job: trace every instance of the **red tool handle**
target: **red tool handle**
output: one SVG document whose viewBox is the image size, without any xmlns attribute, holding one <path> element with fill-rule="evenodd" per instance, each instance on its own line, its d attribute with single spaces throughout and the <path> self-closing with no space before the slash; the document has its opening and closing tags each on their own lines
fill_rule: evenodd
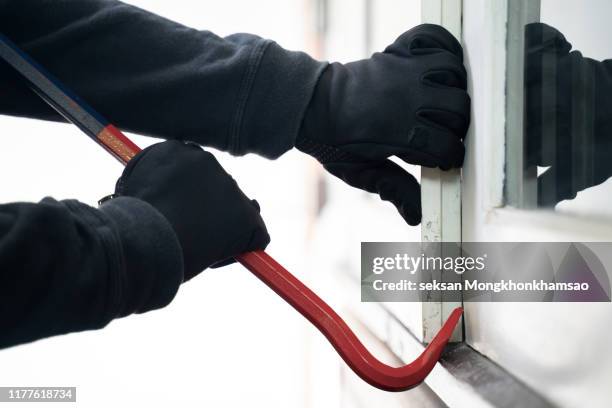
<svg viewBox="0 0 612 408">
<path fill-rule="evenodd" d="M 255 251 L 242 254 L 236 257 L 238 261 L 286 301 L 321 331 L 352 370 L 364 380 L 375 387 L 389 391 L 403 391 L 414 387 L 421 383 L 434 367 L 462 314 L 462 308 L 455 308 L 435 338 L 415 361 L 402 367 L 394 368 L 379 361 L 366 349 L 342 318 L 326 303 L 311 290 L 264 251 Z M 112 125 L 107 125 L 99 135 L 97 141 L 123 163 L 126 163 L 141 150 L 119 130 Z"/>
</svg>

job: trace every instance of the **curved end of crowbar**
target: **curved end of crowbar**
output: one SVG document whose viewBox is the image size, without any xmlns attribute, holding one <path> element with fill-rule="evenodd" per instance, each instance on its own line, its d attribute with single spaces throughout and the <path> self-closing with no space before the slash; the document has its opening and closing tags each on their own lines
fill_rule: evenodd
<svg viewBox="0 0 612 408">
<path fill-rule="evenodd" d="M 415 387 L 422 383 L 431 372 L 440 358 L 451 336 L 463 313 L 463 308 L 457 307 L 450 315 L 444 324 L 431 342 L 427 346 L 416 360 L 404 366 L 395 368 L 385 365 L 384 369 L 379 366 L 375 376 L 367 376 L 357 372 L 360 377 L 372 385 L 380 389 L 393 392 L 405 391 Z"/>
<path fill-rule="evenodd" d="M 463 312 L 463 308 L 456 308 L 449 317 L 432 341 L 416 360 L 402 367 L 392 367 L 381 362 L 369 352 L 346 323 L 332 308 L 264 251 L 256 251 L 240 255 L 236 259 L 290 304 L 322 332 L 351 369 L 365 381 L 377 388 L 388 391 L 404 391 L 421 384 L 435 366 L 451 336 Z"/>
</svg>

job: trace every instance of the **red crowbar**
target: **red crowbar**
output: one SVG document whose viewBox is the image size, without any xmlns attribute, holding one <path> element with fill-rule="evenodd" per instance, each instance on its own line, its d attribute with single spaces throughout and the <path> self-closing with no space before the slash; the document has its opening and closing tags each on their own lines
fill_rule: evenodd
<svg viewBox="0 0 612 408">
<path fill-rule="evenodd" d="M 264 251 L 256 251 L 238 255 L 236 259 L 286 301 L 321 331 L 352 370 L 364 380 L 374 386 L 387 391 L 403 391 L 414 387 L 421 383 L 434 367 L 462 314 L 462 308 L 455 309 L 433 340 L 416 360 L 409 364 L 398 368 L 391 367 L 379 361 L 367 350 L 344 321 L 332 308 Z M 0 56 L 19 73 L 23 76 L 33 90 L 69 121 L 74 124 L 121 162 L 125 164 L 141 150 L 118 129 L 86 103 L 70 91 L 7 38 L 0 33 Z"/>
</svg>

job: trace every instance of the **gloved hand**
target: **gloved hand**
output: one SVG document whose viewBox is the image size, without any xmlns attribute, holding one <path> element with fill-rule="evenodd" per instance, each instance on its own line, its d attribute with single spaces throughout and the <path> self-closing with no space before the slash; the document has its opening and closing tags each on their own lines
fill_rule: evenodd
<svg viewBox="0 0 612 408">
<path fill-rule="evenodd" d="M 255 200 L 250 200 L 240 189 L 232 177 L 224 170 L 211 153 L 205 151 L 195 144 L 176 141 L 167 141 L 146 148 L 129 162 L 117 183 L 115 195 L 135 197 L 147 202 L 165 216 L 175 231 L 183 251 L 184 267 L 184 281 L 188 280 L 214 264 L 224 262 L 236 255 L 249 251 L 264 249 L 270 241 L 266 227 L 259 213 L 259 206 Z"/>
<path fill-rule="evenodd" d="M 467 75 L 462 63 L 462 47 L 450 33 L 440 26 L 424 24 L 407 31 L 381 53 L 375 53 L 371 58 L 346 64 L 335 63 L 328 66 L 319 81 L 307 110 L 296 144 L 298 149 L 313 156 L 330 172 L 350 185 L 379 195 L 383 200 L 392 201 L 408 224 L 415 225 L 421 221 L 420 187 L 415 178 L 387 158 L 395 156 L 411 164 L 448 169 L 462 165 L 464 153 L 463 139 L 469 124 L 470 99 L 466 91 Z"/>
<path fill-rule="evenodd" d="M 571 51 L 572 46 L 557 29 L 542 23 L 532 23 L 525 27 L 525 114 L 526 160 L 532 166 L 551 167 L 538 177 L 538 206 L 553 206 L 563 200 L 575 198 L 579 191 L 603 182 L 612 176 L 612 100 L 612 60 L 600 62 L 584 56 L 577 50 Z"/>
</svg>

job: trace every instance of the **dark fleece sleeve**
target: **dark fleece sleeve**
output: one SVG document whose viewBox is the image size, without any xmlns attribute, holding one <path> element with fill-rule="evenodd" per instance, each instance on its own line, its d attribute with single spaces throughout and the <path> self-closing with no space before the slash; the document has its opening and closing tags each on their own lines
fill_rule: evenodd
<svg viewBox="0 0 612 408">
<path fill-rule="evenodd" d="M 210 32 L 186 27 L 135 7 L 113 0 L 0 0 L 0 30 L 113 123 L 126 130 L 141 134 L 164 138 L 189 140 L 240 155 L 251 151 L 273 159 L 292 148 L 305 111 L 319 76 L 326 64 L 314 60 L 304 53 L 287 51 L 275 43 L 250 34 L 239 34 L 221 38 Z M 0 64 L 0 113 L 49 120 L 63 120 L 30 91 L 5 64 Z"/>
<path fill-rule="evenodd" d="M 19 203 L 0 205 L 0 348 L 16 345 L 55 335 L 104 327 L 115 318 L 163 307 L 173 299 L 183 278 L 183 266 L 180 245 L 172 228 L 165 218 L 149 204 L 134 198 L 121 197 L 109 201 L 98 210 L 76 201 L 58 201 L 48 198 L 37 204 Z"/>
</svg>

